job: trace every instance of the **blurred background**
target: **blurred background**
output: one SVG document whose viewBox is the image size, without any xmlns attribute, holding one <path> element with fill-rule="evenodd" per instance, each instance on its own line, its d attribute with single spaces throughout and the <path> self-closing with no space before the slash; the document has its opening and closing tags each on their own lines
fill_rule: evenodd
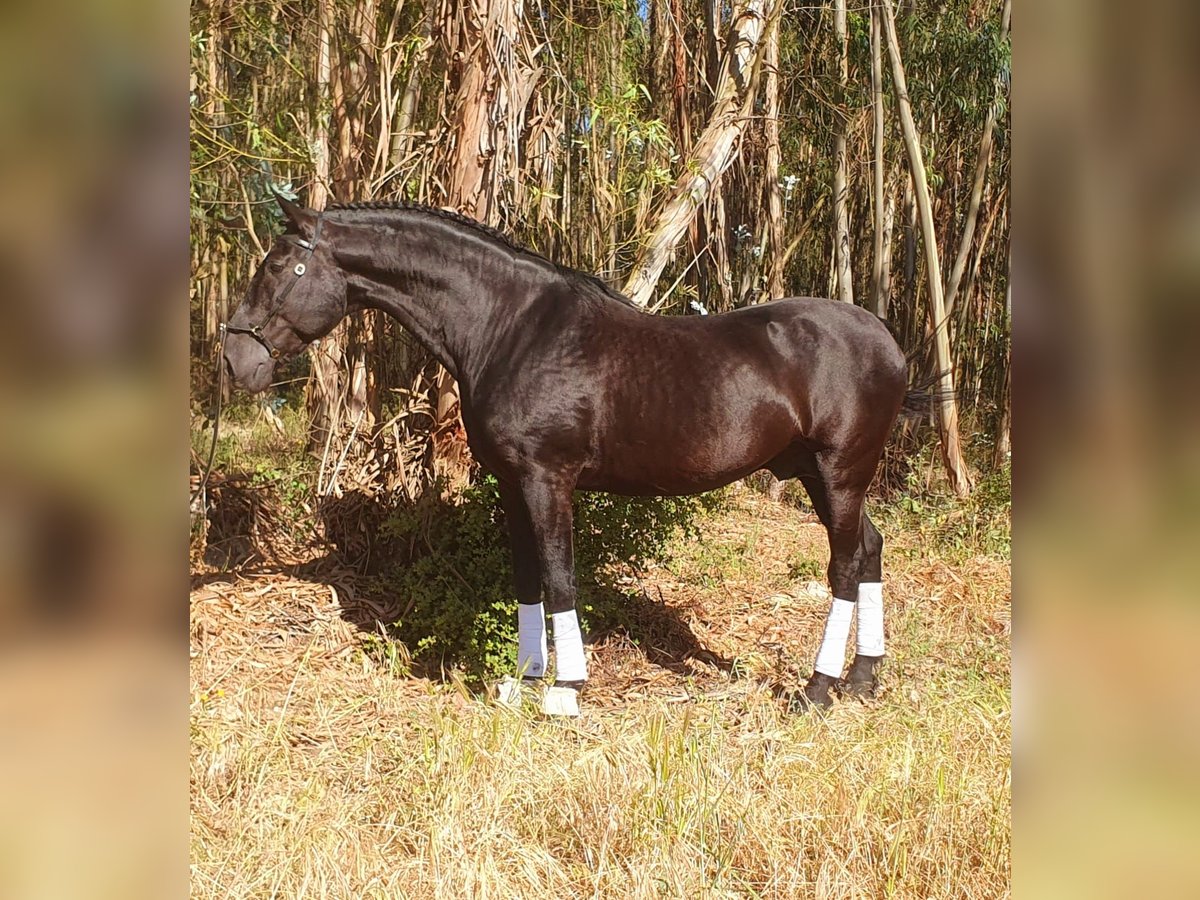
<svg viewBox="0 0 1200 900">
<path fill-rule="evenodd" d="M 174 4 L 53 1 L 6 4 L 0 16 L 0 355 L 0 895 L 7 897 L 181 897 L 187 893 L 187 366 L 187 10 Z"/>
<path fill-rule="evenodd" d="M 13 897 L 164 896 L 187 893 L 187 598 L 189 417 L 189 60 L 195 49 L 183 11 L 156 3 L 11 3 L 0 15 L 0 185 L 0 274 L 5 278 L 0 336 L 0 895 Z M 1181 0 L 1103 5 L 1063 0 L 1018 6 L 1013 33 L 1014 194 L 1012 403 L 1017 497 L 1015 819 L 1014 886 L 1024 896 L 1197 895 L 1200 887 L 1193 851 L 1200 837 L 1200 712 L 1194 696 L 1200 479 L 1200 346 L 1200 56 L 1200 8 Z"/>
<path fill-rule="evenodd" d="M 1200 837 L 1200 707 L 1195 698 L 1200 485 L 1200 165 L 1200 59 L 1195 52 L 1200 13 L 1196 3 L 1158 1 L 1138 4 L 1038 3 L 1017 11 L 1014 91 L 1016 126 L 1014 301 L 1015 572 L 1014 731 L 1014 882 L 1017 892 L 1045 896 L 1194 896 L 1200 889 L 1200 872 L 1190 860 Z"/>
</svg>

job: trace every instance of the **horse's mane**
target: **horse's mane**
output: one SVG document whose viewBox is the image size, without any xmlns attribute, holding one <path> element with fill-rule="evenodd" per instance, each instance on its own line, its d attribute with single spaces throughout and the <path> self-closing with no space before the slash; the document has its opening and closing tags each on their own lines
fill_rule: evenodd
<svg viewBox="0 0 1200 900">
<path fill-rule="evenodd" d="M 332 203 L 325 208 L 329 211 L 380 211 L 415 212 L 432 216 L 464 227 L 494 241 L 511 250 L 544 263 L 582 287 L 589 288 L 603 296 L 637 308 L 630 299 L 596 276 L 558 263 L 542 254 L 518 243 L 502 231 L 453 210 L 402 200 L 384 201 L 362 201 L 346 203 Z"/>
</svg>

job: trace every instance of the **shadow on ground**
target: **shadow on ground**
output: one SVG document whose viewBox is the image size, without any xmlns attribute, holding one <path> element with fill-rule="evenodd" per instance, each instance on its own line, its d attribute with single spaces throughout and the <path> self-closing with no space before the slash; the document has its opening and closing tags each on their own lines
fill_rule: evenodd
<svg viewBox="0 0 1200 900">
<path fill-rule="evenodd" d="M 412 504 L 355 490 L 319 503 L 315 522 L 325 539 L 299 540 L 281 505 L 260 486 L 227 484 L 212 492 L 203 570 L 192 576 L 192 587 L 256 575 L 276 574 L 332 586 L 341 607 L 341 617 L 364 635 L 401 642 L 407 667 L 413 676 L 444 682 L 452 670 L 465 673 L 468 680 L 482 683 L 515 665 L 515 620 L 509 551 L 503 515 L 490 490 L 475 491 L 454 502 L 431 496 Z M 678 510 L 663 516 L 638 507 L 632 515 L 619 505 L 602 512 L 616 521 L 598 521 L 594 508 L 581 509 L 576 529 L 579 608 L 598 669 L 609 656 L 614 667 L 626 668 L 630 654 L 641 656 L 647 664 L 682 677 L 694 676 L 697 662 L 717 672 L 731 673 L 735 664 L 705 647 L 688 624 L 688 611 L 651 596 L 628 573 L 646 562 L 680 524 Z M 383 642 L 365 641 L 374 651 L 389 652 Z M 642 555 L 638 543 L 653 551 Z"/>
</svg>

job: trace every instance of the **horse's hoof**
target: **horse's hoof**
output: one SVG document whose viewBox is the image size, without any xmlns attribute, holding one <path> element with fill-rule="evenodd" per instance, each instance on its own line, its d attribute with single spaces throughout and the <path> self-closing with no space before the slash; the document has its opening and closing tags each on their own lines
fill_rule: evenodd
<svg viewBox="0 0 1200 900">
<path fill-rule="evenodd" d="M 578 717 L 580 713 L 578 698 L 579 691 L 574 687 L 566 686 L 571 683 L 558 683 L 546 689 L 542 697 L 542 713 L 548 716 L 567 717 Z M 576 682 L 572 684 L 582 684 L 582 682 Z"/>
<path fill-rule="evenodd" d="M 863 700 L 876 698 L 879 683 L 874 671 L 883 657 L 870 657 L 857 655 L 848 672 L 845 679 L 838 682 L 837 689 L 838 693 L 845 696 Z"/>
<path fill-rule="evenodd" d="M 832 691 L 837 683 L 837 679 L 819 672 L 814 672 L 801 692 L 792 695 L 789 701 L 789 710 L 793 712 L 806 712 L 814 709 L 821 711 L 828 709 L 833 703 Z"/>
<path fill-rule="evenodd" d="M 862 700 L 875 699 L 877 695 L 878 681 L 873 678 L 865 681 L 859 680 L 852 680 L 848 678 L 839 682 L 837 686 L 837 692 L 842 696 Z"/>
</svg>

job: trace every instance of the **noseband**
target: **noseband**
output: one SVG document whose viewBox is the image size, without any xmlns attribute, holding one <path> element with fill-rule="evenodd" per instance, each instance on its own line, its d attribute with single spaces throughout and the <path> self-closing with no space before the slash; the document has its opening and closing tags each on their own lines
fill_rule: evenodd
<svg viewBox="0 0 1200 900">
<path fill-rule="evenodd" d="M 298 237 L 294 242 L 306 250 L 304 261 L 297 263 L 293 270 L 296 277 L 287 286 L 262 322 L 249 327 L 245 327 L 222 323 L 220 327 L 222 339 L 227 334 L 246 334 L 257 340 L 268 352 L 272 359 L 279 359 L 283 354 L 265 335 L 264 330 L 281 310 L 290 293 L 305 273 L 307 269 L 306 263 L 310 262 L 320 236 L 322 225 L 322 216 L 318 213 L 311 242 Z"/>
</svg>

